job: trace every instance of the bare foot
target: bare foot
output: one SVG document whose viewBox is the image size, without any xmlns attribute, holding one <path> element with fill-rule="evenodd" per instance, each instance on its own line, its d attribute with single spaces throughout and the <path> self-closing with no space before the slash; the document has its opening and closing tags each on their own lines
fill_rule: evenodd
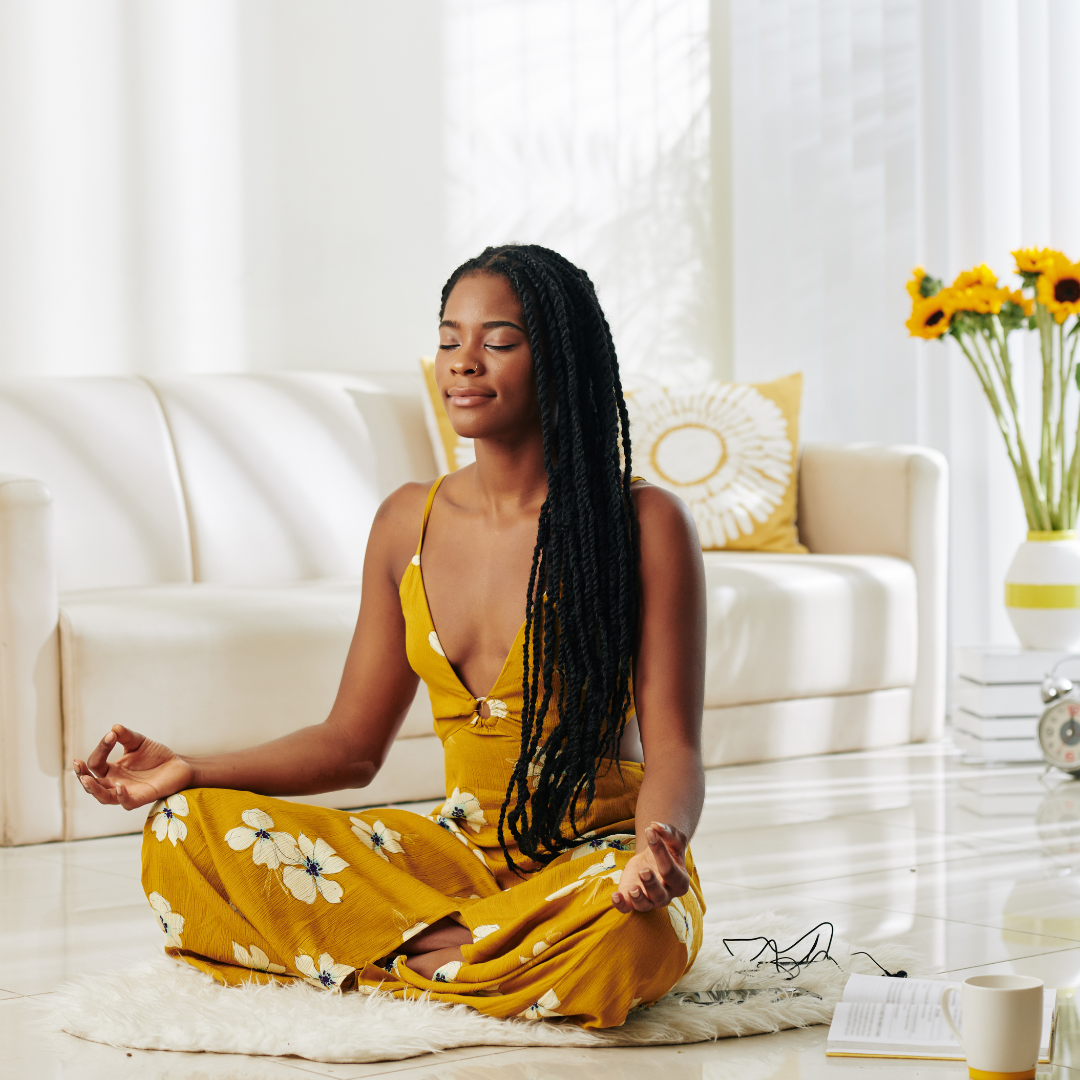
<svg viewBox="0 0 1080 1080">
<path fill-rule="evenodd" d="M 449 917 L 444 917 L 402 944 L 397 951 L 409 956 L 413 956 L 472 943 L 472 935 L 470 931 Z"/>
<path fill-rule="evenodd" d="M 432 979 L 436 970 L 447 963 L 455 961 L 463 961 L 463 957 L 460 947 L 453 946 L 410 956 L 405 965 L 426 979 Z"/>
</svg>

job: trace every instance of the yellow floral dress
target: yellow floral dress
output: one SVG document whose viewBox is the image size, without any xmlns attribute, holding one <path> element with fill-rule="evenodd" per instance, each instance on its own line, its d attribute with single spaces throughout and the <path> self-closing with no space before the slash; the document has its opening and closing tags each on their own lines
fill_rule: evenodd
<svg viewBox="0 0 1080 1080">
<path fill-rule="evenodd" d="M 690 856 L 691 890 L 663 909 L 622 915 L 609 902 L 635 846 L 634 817 L 644 766 L 627 760 L 601 770 L 580 843 L 543 868 L 518 878 L 506 866 L 497 836 L 499 813 L 520 746 L 523 626 L 487 699 L 477 700 L 467 691 L 444 656 L 428 609 L 419 555 L 437 481 L 426 502 L 420 543 L 400 585 L 409 663 L 429 688 L 436 732 L 444 744 L 447 800 L 427 816 L 392 808 L 339 811 L 233 790 L 206 788 L 182 792 L 152 807 L 144 832 L 142 882 L 165 936 L 165 950 L 226 984 L 300 978 L 330 990 L 384 991 L 402 998 L 428 993 L 435 1000 L 464 1003 L 494 1017 L 567 1018 L 588 1028 L 618 1026 L 632 1008 L 654 1002 L 672 987 L 693 961 L 701 942 L 704 902 Z M 468 929 L 474 941 L 462 947 L 463 962 L 446 963 L 428 980 L 412 970 L 399 950 L 404 942 L 447 915 Z"/>
</svg>

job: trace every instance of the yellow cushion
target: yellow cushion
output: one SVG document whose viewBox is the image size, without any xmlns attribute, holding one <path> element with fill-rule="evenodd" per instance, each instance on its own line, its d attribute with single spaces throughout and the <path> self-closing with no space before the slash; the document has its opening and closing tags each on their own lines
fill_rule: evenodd
<svg viewBox="0 0 1080 1080">
<path fill-rule="evenodd" d="M 476 460 L 472 440 L 458 436 L 450 423 L 435 377 L 435 360 L 429 357 L 422 357 L 420 362 L 424 378 L 423 402 L 426 421 L 433 451 L 440 474 L 452 472 Z"/>
<path fill-rule="evenodd" d="M 802 384 L 802 374 L 794 374 L 766 384 L 711 383 L 702 387 L 684 388 L 646 385 L 625 394 L 630 417 L 634 472 L 680 496 L 688 505 L 696 521 L 703 549 L 748 550 L 794 553 L 806 552 L 796 533 L 798 426 Z"/>
</svg>

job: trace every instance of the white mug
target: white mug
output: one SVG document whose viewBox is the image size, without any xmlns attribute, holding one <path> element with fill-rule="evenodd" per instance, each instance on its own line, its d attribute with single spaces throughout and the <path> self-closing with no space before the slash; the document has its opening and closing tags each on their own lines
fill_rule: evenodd
<svg viewBox="0 0 1080 1080">
<path fill-rule="evenodd" d="M 1043 1018 L 1043 983 L 1035 978 L 1011 975 L 984 975 L 966 978 L 959 991 L 954 987 L 947 988 L 942 995 L 941 1006 L 945 1020 L 964 1052 L 972 1080 L 1034 1080 L 1040 1049 Z M 961 996 L 963 1033 L 957 1028 L 949 1009 L 949 994 L 959 992 Z"/>
</svg>

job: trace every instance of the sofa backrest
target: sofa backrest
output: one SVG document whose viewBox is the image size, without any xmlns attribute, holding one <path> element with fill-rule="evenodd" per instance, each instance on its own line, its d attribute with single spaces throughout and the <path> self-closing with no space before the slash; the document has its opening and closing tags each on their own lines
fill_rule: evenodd
<svg viewBox="0 0 1080 1080">
<path fill-rule="evenodd" d="M 403 482 L 433 478 L 436 472 L 422 412 L 419 377 L 286 373 L 267 375 L 200 375 L 156 378 L 37 378 L 0 380 L 0 472 L 42 479 L 53 493 L 60 591 L 176 582 L 269 583 L 360 575 L 370 523 L 381 500 Z"/>
<path fill-rule="evenodd" d="M 402 482 L 434 475 L 434 465 L 423 420 L 418 381 L 394 386 L 392 379 L 375 380 L 352 376 L 285 373 L 264 375 L 208 375 L 149 379 L 160 399 L 173 440 L 189 518 L 195 581 L 235 584 L 285 582 L 317 578 L 359 578 L 371 522 L 382 499 Z"/>
<path fill-rule="evenodd" d="M 63 590 L 192 581 L 191 547 L 186 513 L 168 429 L 155 393 L 142 381 L 134 378 L 98 377 L 94 378 L 25 378 L 0 380 L 0 472 L 42 480 L 53 495 L 58 587 Z"/>
</svg>

